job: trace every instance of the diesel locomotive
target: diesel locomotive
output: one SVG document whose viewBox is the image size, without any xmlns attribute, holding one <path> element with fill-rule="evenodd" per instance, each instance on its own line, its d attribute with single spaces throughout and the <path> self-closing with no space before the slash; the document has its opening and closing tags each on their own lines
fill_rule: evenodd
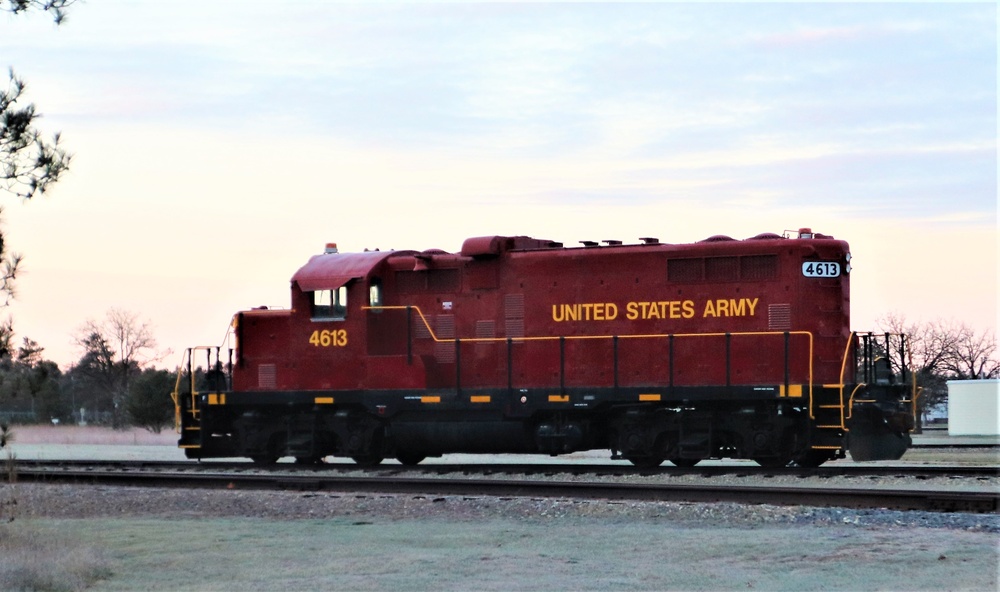
<svg viewBox="0 0 1000 592">
<path fill-rule="evenodd" d="M 246 309 L 233 316 L 228 345 L 187 349 L 173 394 L 180 444 L 189 458 L 246 457 L 264 465 L 289 456 L 302 463 L 317 463 L 333 455 L 371 466 L 391 457 L 407 465 L 448 453 L 564 454 L 600 448 L 643 468 L 669 462 L 689 467 L 704 459 L 751 459 L 764 466 L 813 466 L 851 454 L 854 460 L 897 459 L 909 448 L 915 390 L 906 376 L 904 339 L 850 330 L 851 256 L 847 242 L 806 229 L 739 240 L 719 235 L 691 244 L 669 244 L 650 237 L 629 245 L 616 240 L 582 241 L 579 247 L 518 235 L 467 238 L 457 254 L 438 250 L 340 252 L 332 242 L 291 276 L 291 307 Z"/>
</svg>

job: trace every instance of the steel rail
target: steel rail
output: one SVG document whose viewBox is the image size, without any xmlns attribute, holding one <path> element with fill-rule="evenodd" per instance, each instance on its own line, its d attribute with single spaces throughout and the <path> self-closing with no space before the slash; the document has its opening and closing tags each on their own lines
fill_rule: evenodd
<svg viewBox="0 0 1000 592">
<path fill-rule="evenodd" d="M 752 504 L 795 505 L 951 512 L 997 513 L 1000 506 L 1000 492 L 893 489 L 710 485 L 611 483 L 521 480 L 428 478 L 368 476 L 360 477 L 317 475 L 135 472 L 22 470 L 17 473 L 18 480 L 45 483 L 97 484 L 154 487 L 357 492 L 404 494 L 515 497 L 551 497 L 617 500 L 689 502 L 704 503 L 730 502 Z"/>
<path fill-rule="evenodd" d="M 245 471 L 329 473 L 363 471 L 369 474 L 384 474 L 417 473 L 481 475 L 505 474 L 534 475 L 543 474 L 647 476 L 697 475 L 708 477 L 728 475 L 747 476 L 768 476 L 779 475 L 816 478 L 886 476 L 911 477 L 958 477 L 981 478 L 1000 477 L 1000 466 L 964 465 L 884 465 L 871 466 L 859 464 L 829 465 L 816 468 L 766 468 L 751 464 L 716 465 L 687 468 L 668 465 L 654 468 L 640 468 L 627 464 L 581 464 L 565 463 L 537 464 L 469 463 L 423 464 L 416 466 L 384 464 L 364 469 L 351 462 L 338 462 L 315 465 L 280 463 L 263 467 L 244 461 L 213 460 L 203 461 L 156 461 L 136 460 L 114 461 L 86 460 L 16 460 L 17 467 L 28 470 L 93 469 L 128 471 L 132 470 Z"/>
</svg>

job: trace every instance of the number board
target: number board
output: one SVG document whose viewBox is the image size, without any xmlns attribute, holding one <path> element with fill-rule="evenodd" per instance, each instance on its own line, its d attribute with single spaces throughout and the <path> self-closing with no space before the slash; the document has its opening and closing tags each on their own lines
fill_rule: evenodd
<svg viewBox="0 0 1000 592">
<path fill-rule="evenodd" d="M 837 262 L 804 262 L 802 265 L 802 272 L 805 277 L 830 278 L 835 277 L 839 277 L 841 272 L 840 264 Z"/>
</svg>

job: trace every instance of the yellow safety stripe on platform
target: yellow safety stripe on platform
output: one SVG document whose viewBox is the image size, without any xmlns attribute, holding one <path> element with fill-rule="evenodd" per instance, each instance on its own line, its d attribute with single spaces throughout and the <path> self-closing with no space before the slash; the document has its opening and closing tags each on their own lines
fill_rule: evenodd
<svg viewBox="0 0 1000 592">
<path fill-rule="evenodd" d="M 793 384 L 788 386 L 786 394 L 786 388 L 783 384 L 779 386 L 779 397 L 791 397 L 802 398 L 802 384 Z"/>
<path fill-rule="evenodd" d="M 470 396 L 470 403 L 491 403 L 491 395 L 480 395 L 478 396 Z"/>
<path fill-rule="evenodd" d="M 639 401 L 661 401 L 661 394 L 649 393 L 647 394 L 639 394 Z"/>
<path fill-rule="evenodd" d="M 441 403 L 441 397 L 439 396 L 421 396 L 421 403 Z"/>
<path fill-rule="evenodd" d="M 548 395 L 548 402 L 558 402 L 567 403 L 570 399 L 568 395 Z"/>
<path fill-rule="evenodd" d="M 332 397 L 314 397 L 314 404 L 334 404 L 334 398 Z"/>
<path fill-rule="evenodd" d="M 226 405 L 226 398 L 225 394 L 208 394 L 208 405 Z"/>
</svg>

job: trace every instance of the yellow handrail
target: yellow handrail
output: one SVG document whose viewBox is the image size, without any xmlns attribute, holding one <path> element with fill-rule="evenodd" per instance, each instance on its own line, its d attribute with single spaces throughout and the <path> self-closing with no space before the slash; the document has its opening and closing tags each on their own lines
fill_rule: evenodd
<svg viewBox="0 0 1000 592">
<path fill-rule="evenodd" d="M 194 352 L 203 350 L 211 352 L 216 347 L 212 346 L 196 346 L 194 347 L 185 349 L 181 362 L 177 368 L 177 377 L 175 383 L 174 389 L 170 394 L 175 406 L 175 430 L 180 434 L 181 428 L 181 395 L 180 391 L 184 372 L 190 370 L 188 379 L 189 379 L 190 402 L 189 411 L 193 418 L 198 419 L 198 409 L 196 405 L 197 398 L 201 393 L 196 390 L 196 371 L 192 368 L 185 368 L 185 361 L 188 367 L 192 366 Z"/>
<path fill-rule="evenodd" d="M 175 385 L 173 390 L 170 394 L 175 406 L 175 432 L 181 433 L 181 415 L 180 392 L 180 388 L 182 380 L 184 363 L 187 358 L 188 358 L 190 350 L 185 349 L 180 363 L 177 367 Z"/>
</svg>

